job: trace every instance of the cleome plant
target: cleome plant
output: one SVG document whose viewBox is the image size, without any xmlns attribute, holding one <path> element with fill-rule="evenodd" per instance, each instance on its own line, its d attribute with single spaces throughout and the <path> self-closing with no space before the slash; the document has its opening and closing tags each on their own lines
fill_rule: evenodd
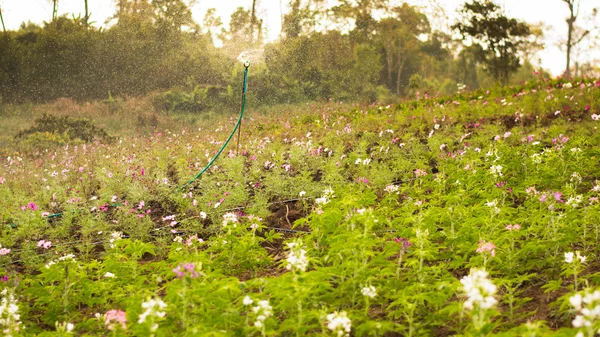
<svg viewBox="0 0 600 337">
<path fill-rule="evenodd" d="M 226 116 L 202 122 L 197 127 L 160 130 L 111 142 L 105 132 L 84 121 L 46 116 L 20 137 L 54 137 L 58 145 L 40 156 L 17 153 L 0 158 L 0 329 L 5 336 L 437 336 L 596 336 L 600 328 L 600 277 L 598 263 L 600 236 L 600 80 L 584 79 L 567 83 L 561 80 L 526 83 L 519 87 L 470 92 L 461 89 L 458 96 L 426 98 L 389 105 L 382 104 L 343 106 L 330 102 L 316 105 L 308 111 L 284 111 L 272 117 L 248 113 L 238 152 L 233 145 L 197 180 L 180 189 L 212 160 L 235 120 Z"/>
</svg>

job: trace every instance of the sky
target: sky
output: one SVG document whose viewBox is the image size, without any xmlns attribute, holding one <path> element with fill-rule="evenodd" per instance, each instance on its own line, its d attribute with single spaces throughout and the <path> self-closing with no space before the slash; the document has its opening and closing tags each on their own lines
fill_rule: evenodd
<svg viewBox="0 0 600 337">
<path fill-rule="evenodd" d="M 546 49 L 538 54 L 542 66 L 553 74 L 558 75 L 563 72 L 566 63 L 565 54 L 557 46 L 558 41 L 565 38 L 567 33 L 567 25 L 565 21 L 567 14 L 567 7 L 563 0 L 495 0 L 498 4 L 502 5 L 507 15 L 532 23 L 542 22 L 548 27 L 545 31 Z M 50 0 L 0 0 L 7 29 L 17 29 L 22 22 L 27 21 L 38 23 L 51 20 L 52 6 Z M 281 14 L 286 12 L 288 0 L 259 0 L 259 7 L 258 12 L 265 21 L 268 36 L 267 41 L 273 41 L 279 37 L 281 25 Z M 194 18 L 197 22 L 201 22 L 208 8 L 215 8 L 225 25 L 228 25 L 230 15 L 239 6 L 250 8 L 252 0 L 198 0 L 196 5 L 192 9 Z M 115 12 L 114 0 L 88 0 L 91 14 L 91 20 L 98 26 L 103 25 Z M 76 15 L 84 12 L 84 0 L 59 0 L 59 14 L 72 13 Z M 439 4 L 443 6 L 452 22 L 457 10 L 465 0 L 437 0 Z M 600 0 L 581 0 L 580 17 L 590 14 L 593 8 L 600 8 Z M 425 6 L 432 0 L 408 0 L 412 4 L 422 6 L 425 13 L 431 8 Z M 589 52 L 581 58 L 585 59 L 600 60 L 600 50 Z M 431 19 L 434 26 L 440 22 Z M 394 0 L 399 4 L 402 0 Z"/>
</svg>

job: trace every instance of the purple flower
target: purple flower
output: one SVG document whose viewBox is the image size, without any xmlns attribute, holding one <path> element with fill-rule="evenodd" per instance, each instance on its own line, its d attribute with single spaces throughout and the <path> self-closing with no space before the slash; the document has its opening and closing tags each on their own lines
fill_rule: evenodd
<svg viewBox="0 0 600 337">
<path fill-rule="evenodd" d="M 560 192 L 554 192 L 553 195 L 554 199 L 558 202 L 563 202 L 562 197 L 562 193 Z"/>
<path fill-rule="evenodd" d="M 401 244 L 403 250 L 405 250 L 409 247 L 412 246 L 412 243 L 410 243 L 408 238 L 395 238 L 394 241 L 399 244 Z"/>
<path fill-rule="evenodd" d="M 185 263 L 181 265 L 180 265 L 172 270 L 176 275 L 178 278 L 182 278 L 186 276 L 186 275 L 190 277 L 191 278 L 196 278 L 200 276 L 200 272 L 199 274 L 195 269 L 195 265 L 192 263 Z"/>
</svg>

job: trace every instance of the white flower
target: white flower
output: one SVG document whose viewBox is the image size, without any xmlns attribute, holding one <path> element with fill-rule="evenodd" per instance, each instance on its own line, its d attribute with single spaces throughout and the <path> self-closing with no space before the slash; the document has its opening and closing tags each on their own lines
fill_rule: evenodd
<svg viewBox="0 0 600 337">
<path fill-rule="evenodd" d="M 232 212 L 228 212 L 223 215 L 223 227 L 227 227 L 228 225 L 228 224 L 232 223 L 235 228 L 238 222 L 238 218 L 236 214 Z"/>
<path fill-rule="evenodd" d="M 114 248 L 115 246 L 115 241 L 121 240 L 122 238 L 122 232 L 114 232 L 110 234 L 111 238 L 109 240 L 109 246 L 110 248 Z"/>
<path fill-rule="evenodd" d="M 574 253 L 572 252 L 566 252 L 565 254 L 564 252 L 565 262 L 569 264 L 573 262 L 574 258 Z"/>
<path fill-rule="evenodd" d="M 582 300 L 583 299 L 581 295 L 581 294 L 578 293 L 570 297 L 569 300 L 570 304 L 577 310 L 581 310 Z"/>
<path fill-rule="evenodd" d="M 565 83 L 563 86 L 563 88 L 568 89 L 572 88 L 573 87 L 571 82 L 567 82 L 569 83 Z"/>
<path fill-rule="evenodd" d="M 72 332 L 74 329 L 74 324 L 70 323 L 67 323 L 66 326 L 66 332 Z"/>
<path fill-rule="evenodd" d="M 304 197 L 306 195 L 306 191 L 303 191 L 299 192 L 299 197 Z"/>
<path fill-rule="evenodd" d="M 572 322 L 573 327 L 578 328 L 591 325 L 591 322 L 588 321 L 584 319 L 585 318 L 581 315 L 577 315 L 573 321 Z"/>
<path fill-rule="evenodd" d="M 106 272 L 104 275 L 105 278 L 115 278 L 115 275 L 114 274 L 110 272 Z"/>
<path fill-rule="evenodd" d="M 262 328 L 264 326 L 264 322 L 267 318 L 272 316 L 273 312 L 272 308 L 267 300 L 262 300 L 257 302 L 257 305 L 252 308 L 252 312 L 256 315 L 256 320 L 253 325 L 258 328 Z M 253 302 L 246 304 L 246 298 L 250 301 L 252 301 L 247 295 L 244 301 L 244 305 L 249 305 Z"/>
<path fill-rule="evenodd" d="M 364 287 L 361 291 L 362 294 L 367 297 L 372 298 L 376 297 L 376 288 L 373 286 L 366 286 L 368 287 Z"/>
<path fill-rule="evenodd" d="M 351 320 L 347 316 L 346 311 L 340 312 L 335 312 L 327 316 L 328 323 L 327 325 L 328 329 L 335 333 L 338 337 L 346 336 L 350 336 L 351 328 Z"/>
<path fill-rule="evenodd" d="M 396 194 L 399 190 L 399 186 L 397 185 L 387 185 L 384 190 L 385 192 L 392 193 L 396 192 Z"/>
<path fill-rule="evenodd" d="M 472 310 L 478 307 L 485 310 L 494 307 L 497 302 L 496 298 L 493 296 L 496 294 L 497 288 L 488 278 L 488 274 L 485 270 L 475 269 L 471 269 L 470 274 L 464 277 L 460 281 L 463 286 L 463 290 L 467 297 L 467 299 L 464 304 L 464 308 L 468 310 Z"/>
<path fill-rule="evenodd" d="M 17 313 L 19 308 L 17 304 L 17 300 L 12 292 L 9 292 L 7 288 L 5 288 L 0 293 L 3 297 L 0 301 L 0 331 L 4 332 L 5 336 L 10 336 L 10 332 L 18 332 L 21 324 L 20 319 L 20 315 Z"/>
<path fill-rule="evenodd" d="M 308 265 L 308 259 L 306 255 L 306 251 L 296 242 L 288 243 L 289 252 L 286 260 L 287 264 L 286 265 L 286 269 L 295 271 L 297 270 L 301 271 L 305 271 Z"/>
<path fill-rule="evenodd" d="M 247 306 L 252 304 L 253 302 L 253 301 L 249 296 L 245 296 L 243 300 L 243 305 Z"/>
<path fill-rule="evenodd" d="M 501 177 L 503 176 L 502 171 L 503 167 L 500 165 L 492 165 L 490 168 L 490 173 L 495 177 Z"/>
<path fill-rule="evenodd" d="M 367 158 L 368 159 L 364 159 L 362 162 L 363 165 L 369 165 L 371 161 L 371 159 Z"/>
<path fill-rule="evenodd" d="M 585 262 L 587 258 L 586 256 L 581 255 L 579 251 L 576 251 L 575 253 L 576 257 L 580 260 L 581 263 L 585 263 Z"/>
<path fill-rule="evenodd" d="M 148 317 L 152 317 L 151 321 L 153 322 L 155 318 L 165 318 L 166 312 L 161 310 L 167 307 L 167 304 L 160 299 L 162 298 L 156 297 L 154 298 L 149 298 L 141 305 L 143 309 L 146 309 L 143 313 L 139 315 L 138 323 L 140 324 L 145 323 Z M 153 324 L 151 327 L 151 331 L 156 331 L 158 324 Z"/>
</svg>

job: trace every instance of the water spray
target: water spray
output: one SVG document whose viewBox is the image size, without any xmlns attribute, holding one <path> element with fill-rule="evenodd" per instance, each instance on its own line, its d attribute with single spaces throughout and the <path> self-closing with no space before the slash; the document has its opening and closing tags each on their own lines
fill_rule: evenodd
<svg viewBox="0 0 600 337">
<path fill-rule="evenodd" d="M 202 171 L 201 171 L 188 182 L 176 190 L 177 193 L 181 191 L 193 183 L 203 175 L 213 164 L 218 158 L 227 146 L 237 131 L 238 131 L 238 139 L 236 153 L 238 153 L 239 149 L 240 140 L 241 132 L 241 125 L 245 109 L 247 88 L 248 72 L 250 66 L 250 62 L 246 60 L 244 63 L 245 70 L 244 71 L 242 93 L 241 109 L 239 117 L 237 122 L 234 128 L 229 136 L 223 145 L 215 156 Z M 47 218 L 48 219 L 60 217 L 64 214 L 62 212 L 48 215 Z M 114 204 L 111 206 L 121 206 L 121 204 Z"/>
</svg>

